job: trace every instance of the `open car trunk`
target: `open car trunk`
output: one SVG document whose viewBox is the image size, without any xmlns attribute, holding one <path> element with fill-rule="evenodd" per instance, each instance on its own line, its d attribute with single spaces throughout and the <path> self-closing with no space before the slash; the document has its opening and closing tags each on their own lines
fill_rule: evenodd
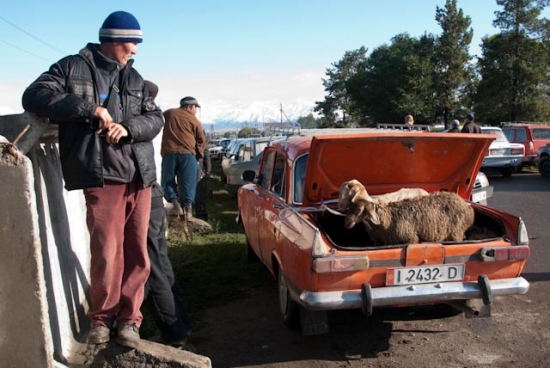
<svg viewBox="0 0 550 368">
<path fill-rule="evenodd" d="M 363 249 L 382 248 L 405 246 L 408 244 L 400 244 L 379 246 L 374 244 L 363 222 L 358 222 L 351 230 L 344 227 L 344 216 L 343 216 L 326 211 L 319 214 L 317 218 L 317 225 L 332 243 L 336 247 L 340 249 L 359 250 Z M 488 214 L 484 213 L 475 207 L 475 215 L 474 224 L 464 233 L 464 242 L 456 242 L 452 241 L 442 242 L 442 244 L 455 244 L 460 243 L 485 241 L 506 236 L 505 229 L 501 222 L 492 217 Z"/>
</svg>

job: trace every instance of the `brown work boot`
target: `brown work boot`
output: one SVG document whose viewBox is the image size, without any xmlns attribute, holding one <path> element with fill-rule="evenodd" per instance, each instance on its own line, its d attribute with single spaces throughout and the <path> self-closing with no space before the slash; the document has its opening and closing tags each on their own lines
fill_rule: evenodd
<svg viewBox="0 0 550 368">
<path fill-rule="evenodd" d="M 120 345 L 131 348 L 138 348 L 140 340 L 139 329 L 135 324 L 122 324 L 118 326 L 118 334 L 116 340 L 116 342 Z"/>
<path fill-rule="evenodd" d="M 178 215 L 183 215 L 184 213 L 180 204 L 177 198 L 175 198 L 171 200 L 172 208 L 168 214 L 180 216 Z"/>
<path fill-rule="evenodd" d="M 190 203 L 184 205 L 184 209 L 183 211 L 186 219 L 190 219 L 192 216 L 192 204 Z"/>
<path fill-rule="evenodd" d="M 93 345 L 107 343 L 110 339 L 110 330 L 107 326 L 100 324 L 93 324 L 90 331 L 88 334 L 87 339 L 87 344 Z"/>
</svg>

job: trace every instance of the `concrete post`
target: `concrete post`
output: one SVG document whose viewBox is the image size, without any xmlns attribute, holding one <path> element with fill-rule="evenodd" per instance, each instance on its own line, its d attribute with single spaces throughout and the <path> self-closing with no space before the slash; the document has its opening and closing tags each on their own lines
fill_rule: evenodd
<svg viewBox="0 0 550 368">
<path fill-rule="evenodd" d="M 41 247 L 37 225 L 38 221 L 35 209 L 34 183 L 31 161 L 23 157 L 24 163 L 15 166 L 0 164 L 0 192 L 1 196 L 0 209 L 0 360 L 5 367 L 31 367 L 36 368 L 53 366 L 53 357 L 47 306 L 45 302 L 45 287 Z"/>
</svg>

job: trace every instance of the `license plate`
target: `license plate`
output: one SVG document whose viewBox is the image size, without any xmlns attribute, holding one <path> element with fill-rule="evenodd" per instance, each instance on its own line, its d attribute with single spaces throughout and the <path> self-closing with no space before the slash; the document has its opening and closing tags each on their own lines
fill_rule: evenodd
<svg viewBox="0 0 550 368">
<path fill-rule="evenodd" d="M 386 286 L 399 285 L 406 285 L 439 282 L 458 281 L 463 280 L 465 265 L 463 264 L 454 264 L 450 265 L 423 266 L 417 267 L 391 268 L 386 271 Z"/>
<path fill-rule="evenodd" d="M 499 156 L 507 154 L 505 149 L 492 149 L 494 150 L 490 150 L 489 153 L 490 156 L 494 156 L 499 155 Z"/>
<path fill-rule="evenodd" d="M 485 191 L 481 192 L 473 193 L 472 196 L 472 201 L 474 202 L 478 202 L 486 199 L 487 197 L 487 195 Z"/>
</svg>

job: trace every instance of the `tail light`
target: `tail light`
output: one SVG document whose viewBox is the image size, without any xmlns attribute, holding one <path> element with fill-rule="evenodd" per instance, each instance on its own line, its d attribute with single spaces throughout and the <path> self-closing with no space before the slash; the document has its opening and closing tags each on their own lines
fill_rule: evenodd
<svg viewBox="0 0 550 368">
<path fill-rule="evenodd" d="M 369 258 L 365 255 L 359 255 L 357 256 L 346 256 L 336 257 L 332 256 L 314 259 L 313 264 L 313 270 L 318 273 L 326 273 L 343 272 L 358 271 L 368 269 L 369 265 Z"/>
<path fill-rule="evenodd" d="M 500 247 L 490 248 L 483 248 L 481 251 L 481 257 L 484 262 L 506 261 L 510 261 L 523 260 L 529 258 L 530 254 L 530 248 L 526 244 L 521 246 Z"/>
<path fill-rule="evenodd" d="M 529 243 L 529 238 L 527 230 L 524 222 L 520 217 L 519 222 L 517 238 L 517 244 L 520 245 L 528 245 Z"/>
<path fill-rule="evenodd" d="M 320 231 L 317 229 L 315 233 L 312 245 L 312 256 L 315 258 L 323 257 L 326 253 L 326 249 L 321 237 Z"/>
<path fill-rule="evenodd" d="M 534 143 L 533 141 L 529 141 L 529 146 L 530 154 L 537 153 L 535 152 L 534 151 Z"/>
<path fill-rule="evenodd" d="M 511 148 L 511 155 L 524 155 L 524 147 L 518 147 L 516 148 Z"/>
</svg>

